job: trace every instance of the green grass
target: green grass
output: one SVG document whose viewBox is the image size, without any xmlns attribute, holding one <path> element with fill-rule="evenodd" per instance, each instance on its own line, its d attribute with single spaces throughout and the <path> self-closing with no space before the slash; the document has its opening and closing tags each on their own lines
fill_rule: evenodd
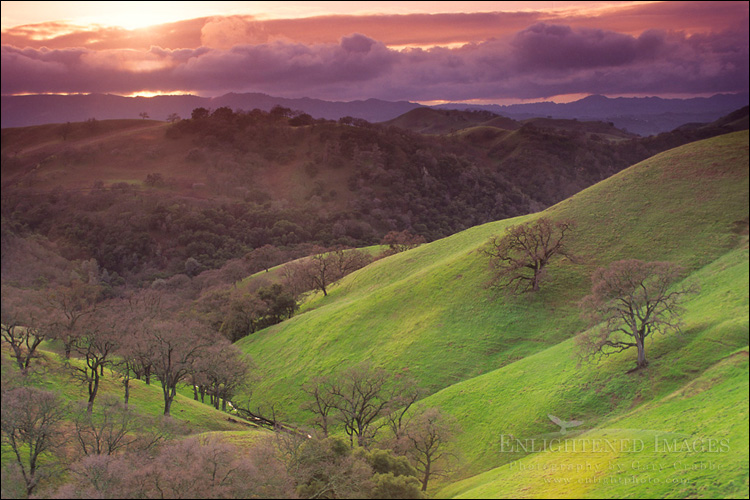
<svg viewBox="0 0 750 500">
<path fill-rule="evenodd" d="M 264 374 L 264 380 L 256 389 L 257 399 L 282 409 L 290 417 L 303 418 L 298 409 L 303 397 L 300 386 L 313 375 L 329 373 L 365 360 L 397 372 L 409 372 L 432 392 L 496 369 L 560 343 L 583 329 L 575 302 L 588 292 L 592 268 L 617 259 L 633 257 L 677 261 L 692 271 L 720 256 L 738 241 L 731 229 L 733 221 L 747 217 L 747 132 L 693 144 L 659 155 L 587 190 L 542 213 L 554 217 L 572 217 L 580 224 L 572 248 L 583 264 L 564 261 L 551 268 L 552 279 L 537 296 L 500 297 L 483 287 L 488 278 L 486 259 L 480 251 L 488 238 L 512 224 L 534 219 L 541 214 L 487 224 L 377 262 L 345 278 L 327 297 L 313 296 L 297 317 L 241 340 L 239 345 L 255 359 Z M 730 170 L 710 176 L 703 167 L 718 162 Z"/>
<path fill-rule="evenodd" d="M 461 498 L 626 498 L 635 496 L 641 498 L 747 498 L 748 464 L 747 460 L 748 440 L 748 352 L 746 348 L 727 356 L 706 370 L 701 376 L 672 393 L 618 417 L 606 420 L 596 428 L 555 443 L 550 450 L 537 453 L 445 488 L 438 496 Z"/>
<path fill-rule="evenodd" d="M 748 132 L 739 132 L 684 146 L 655 156 L 541 213 L 482 225 L 418 248 L 377 261 L 334 285 L 327 296 L 311 294 L 296 317 L 243 339 L 238 345 L 252 356 L 263 379 L 253 388 L 254 406 L 273 409 L 281 420 L 304 421 L 302 385 L 315 376 L 333 373 L 363 361 L 414 377 L 430 393 L 420 404 L 437 407 L 457 420 L 461 428 L 452 446 L 461 464 L 451 478 L 430 482 L 439 497 L 493 498 L 608 497 L 747 497 L 748 401 L 747 347 L 748 343 Z M 653 337 L 647 345 L 648 368 L 634 373 L 635 352 L 627 352 L 588 364 L 578 364 L 575 338 L 585 327 L 575 303 L 589 291 L 591 270 L 623 258 L 675 261 L 686 268 L 685 280 L 702 288 L 685 302 L 683 333 Z M 487 259 L 481 251 L 488 239 L 512 225 L 544 216 L 574 219 L 579 225 L 570 246 L 578 259 L 557 261 L 550 269 L 550 279 L 536 295 L 502 296 L 485 288 L 488 277 Z M 644 449 L 585 453 L 556 451 L 508 453 L 502 436 L 525 438 L 561 437 L 546 414 L 585 422 L 567 437 L 588 440 L 643 440 Z M 229 439 L 256 439 L 227 421 L 225 415 L 179 394 L 171 413 L 203 432 L 239 431 L 239 437 L 228 433 Z M 710 456 L 696 450 L 653 450 L 654 438 L 725 439 L 726 449 Z M 158 415 L 162 406 L 160 386 L 133 382 L 132 402 L 143 412 Z M 85 390 L 56 373 L 57 359 L 48 354 L 50 375 L 44 384 L 71 399 L 82 399 Z M 122 389 L 113 377 L 107 377 L 101 391 L 121 394 Z M 623 479 L 634 475 L 655 480 L 634 485 Z M 652 469 L 632 469 L 636 462 Z M 711 461 L 715 469 L 699 467 Z"/>
<path fill-rule="evenodd" d="M 725 357 L 748 345 L 748 305 L 747 301 L 748 255 L 746 244 L 689 277 L 703 285 L 703 291 L 685 304 L 686 310 L 682 335 L 655 336 L 647 345 L 647 355 L 651 365 L 645 370 L 632 374 L 626 372 L 635 365 L 635 351 L 603 359 L 594 365 L 577 363 L 575 343 L 572 339 L 489 374 L 454 385 L 423 401 L 424 405 L 437 406 L 458 419 L 464 430 L 455 447 L 463 454 L 466 466 L 458 474 L 465 476 L 518 459 L 517 455 L 502 453 L 502 435 L 533 436 L 555 431 L 556 427 L 547 417 L 548 412 L 565 420 L 582 419 L 588 428 L 646 402 L 655 400 L 681 388 Z"/>
<path fill-rule="evenodd" d="M 684 146 L 656 156 L 610 178 L 541 213 L 479 226 L 408 252 L 383 259 L 347 277 L 326 296 L 311 296 L 297 317 L 242 340 L 239 345 L 254 358 L 265 378 L 254 391 L 256 401 L 272 406 L 286 418 L 297 420 L 307 418 L 298 407 L 305 398 L 300 387 L 313 376 L 332 373 L 366 359 L 395 373 L 410 373 L 432 394 L 422 403 L 439 407 L 456 418 L 463 429 L 454 446 L 462 461 L 453 481 L 497 467 L 509 468 L 517 460 L 544 460 L 501 452 L 501 435 L 532 436 L 555 432 L 548 412 L 565 419 L 580 419 L 595 427 L 664 398 L 696 380 L 727 356 L 748 345 L 748 238 L 736 230 L 748 224 L 748 132 L 739 132 Z M 585 329 L 575 303 L 589 291 L 591 270 L 623 258 L 674 261 L 686 267 L 686 279 L 699 284 L 702 290 L 687 302 L 682 335 L 656 337 L 648 346 L 649 368 L 633 374 L 625 373 L 634 366 L 634 351 L 604 359 L 596 365 L 577 365 L 574 337 Z M 571 245 L 578 263 L 563 260 L 551 267 L 551 279 L 538 294 L 515 297 L 499 296 L 485 288 L 488 263 L 480 250 L 489 238 L 513 224 L 533 220 L 541 215 L 574 219 L 579 225 Z M 737 479 L 720 476 L 722 495 L 732 496 Z M 536 486 L 531 496 L 557 497 L 558 490 Z M 513 496 L 500 487 L 488 486 L 480 495 Z M 608 497 L 602 486 L 592 482 L 577 492 L 596 491 Z M 464 488 L 442 491 L 443 497 L 469 491 Z M 725 425 L 742 427 L 743 416 Z M 747 430 L 733 438 L 747 440 Z M 601 460 L 607 463 L 621 458 L 613 456 Z M 696 492 L 694 496 L 708 496 L 708 490 Z M 717 399 L 717 407 L 732 407 Z"/>
<path fill-rule="evenodd" d="M 64 366 L 61 355 L 48 351 L 40 351 L 44 358 L 32 360 L 32 367 L 40 374 L 33 376 L 34 385 L 43 389 L 55 392 L 69 402 L 85 402 L 88 398 L 87 390 L 85 386 L 76 382 L 71 375 L 71 370 Z M 184 423 L 191 432 L 224 431 L 236 431 L 245 427 L 227 420 L 229 415 L 178 393 L 171 407 L 171 417 Z M 164 406 L 161 386 L 155 377 L 150 385 L 140 380 L 131 380 L 129 404 L 135 407 L 142 414 L 156 417 L 162 415 Z M 124 395 L 124 389 L 118 377 L 111 370 L 105 369 L 105 374 L 101 379 L 96 402 L 107 395 L 122 399 Z M 4 370 L 16 370 L 9 360 L 4 360 Z M 71 365 L 81 364 L 79 360 L 71 359 Z M 7 356 L 6 348 L 2 355 Z"/>
</svg>

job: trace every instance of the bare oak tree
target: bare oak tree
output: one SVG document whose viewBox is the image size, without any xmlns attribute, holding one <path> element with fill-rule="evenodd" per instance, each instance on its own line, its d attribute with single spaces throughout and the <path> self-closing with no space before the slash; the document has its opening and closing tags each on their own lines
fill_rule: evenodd
<svg viewBox="0 0 750 500">
<path fill-rule="evenodd" d="M 685 285 L 674 288 L 671 286 L 682 276 L 683 270 L 679 265 L 668 262 L 647 262 L 633 259 L 613 262 L 609 267 L 596 269 L 592 277 L 592 293 L 582 299 L 580 305 L 583 315 L 593 327 L 577 339 L 583 358 L 590 358 L 596 355 L 608 355 L 621 352 L 634 347 L 637 349 L 637 370 L 648 365 L 645 350 L 645 340 L 654 333 L 664 333 L 680 330 L 680 303 L 686 294 L 696 292 L 698 287 Z"/>
<path fill-rule="evenodd" d="M 551 259 L 560 256 L 571 258 L 566 246 L 566 240 L 570 231 L 575 228 L 575 223 L 570 220 L 556 221 L 543 217 L 532 222 L 509 227 L 505 235 L 492 238 L 485 252 L 490 258 L 490 265 L 493 275 L 489 286 L 501 289 L 508 289 L 515 293 L 527 290 L 538 291 Z"/>
<path fill-rule="evenodd" d="M 339 248 L 328 252 L 318 247 L 315 254 L 288 266 L 289 272 L 288 281 L 292 282 L 290 286 L 297 293 L 316 289 L 322 291 L 325 297 L 328 293 L 328 287 L 345 276 L 369 264 L 372 260 L 371 256 L 360 250 Z"/>
<path fill-rule="evenodd" d="M 121 332 L 119 331 L 120 317 L 111 311 L 100 311 L 100 313 L 83 318 L 79 324 L 80 333 L 73 348 L 78 354 L 83 362 L 83 366 L 69 362 L 75 377 L 86 384 L 88 393 L 87 410 L 91 414 L 98 391 L 103 370 L 105 366 L 112 364 L 113 358 L 121 342 Z"/>
<path fill-rule="evenodd" d="M 76 279 L 68 286 L 62 285 L 49 289 L 46 296 L 46 302 L 51 320 L 51 330 L 52 336 L 63 342 L 66 360 L 70 358 L 70 354 L 79 334 L 77 324 L 80 319 L 94 313 L 96 309 L 101 290 L 99 286 Z"/>
<path fill-rule="evenodd" d="M 56 462 L 50 458 L 42 459 L 62 444 L 62 426 L 68 409 L 57 395 L 51 392 L 31 387 L 20 387 L 2 392 L 0 425 L 2 430 L 2 444 L 8 446 L 23 477 L 27 495 L 31 495 L 41 480 L 49 475 Z"/>
<path fill-rule="evenodd" d="M 335 404 L 337 396 L 332 393 L 332 383 L 330 378 L 326 377 L 316 377 L 302 387 L 303 390 L 311 399 L 303 404 L 303 409 L 309 411 L 315 415 L 313 422 L 314 426 L 320 429 L 324 437 L 329 437 L 329 428 L 332 426 L 333 414 L 336 408 Z"/>
<path fill-rule="evenodd" d="M 200 323 L 195 321 L 179 321 L 175 319 L 169 320 L 146 320 L 144 331 L 152 355 L 151 360 L 152 372 L 161 381 L 164 400 L 164 415 L 169 416 L 172 403 L 175 397 L 177 384 L 187 375 L 191 372 L 192 364 L 202 355 L 204 350 L 212 343 L 208 329 Z"/>
<path fill-rule="evenodd" d="M 0 338 L 11 347 L 11 357 L 15 359 L 18 366 L 22 373 L 27 373 L 32 359 L 36 356 L 36 349 L 46 339 L 47 335 L 43 321 L 44 313 L 34 305 L 34 300 L 27 292 L 3 286 L 2 291 L 2 301 L 0 317 Z"/>
<path fill-rule="evenodd" d="M 431 478 L 444 475 L 450 468 L 450 460 L 453 456 L 448 450 L 448 444 L 452 438 L 456 427 L 455 421 L 443 414 L 436 408 L 429 408 L 411 421 L 405 430 L 406 440 L 409 444 L 408 454 L 414 462 L 415 467 L 421 476 L 422 491 L 426 491 Z"/>
<path fill-rule="evenodd" d="M 350 446 L 353 447 L 356 436 L 358 446 L 367 448 L 380 426 L 387 424 L 379 421 L 381 417 L 388 413 L 395 398 L 395 392 L 391 384 L 388 372 L 379 368 L 374 368 L 365 362 L 344 371 L 332 384 L 329 390 L 335 398 L 333 404 L 338 411 L 338 417 L 343 424 L 345 433 L 349 436 Z"/>
</svg>

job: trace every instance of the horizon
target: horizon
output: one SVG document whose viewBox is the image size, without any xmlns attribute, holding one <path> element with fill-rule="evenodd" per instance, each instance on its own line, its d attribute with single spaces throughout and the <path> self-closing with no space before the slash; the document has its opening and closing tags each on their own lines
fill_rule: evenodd
<svg viewBox="0 0 750 500">
<path fill-rule="evenodd" d="M 127 98 L 182 97 L 195 97 L 212 100 L 219 99 L 228 95 L 251 95 L 256 94 L 279 99 L 310 99 L 333 103 L 342 103 L 365 102 L 371 100 L 378 100 L 386 102 L 407 102 L 427 107 L 436 107 L 451 104 L 471 106 L 494 106 L 505 107 L 529 104 L 566 104 L 578 102 L 591 97 L 603 97 L 610 100 L 619 99 L 649 99 L 653 98 L 667 100 L 709 99 L 716 96 L 739 95 L 749 94 L 748 90 L 738 92 L 722 92 L 691 96 L 669 95 L 628 95 L 610 96 L 602 94 L 591 94 L 580 96 L 566 100 L 539 99 L 505 103 L 461 101 L 422 102 L 418 101 L 391 101 L 371 97 L 367 98 L 347 100 L 320 99 L 311 97 L 289 98 L 273 95 L 263 92 L 228 92 L 220 95 L 210 96 L 204 96 L 188 93 L 174 93 L 147 95 L 126 95 L 110 92 L 47 93 L 0 94 L 3 97 L 66 96 L 92 96 L 97 95 Z"/>
<path fill-rule="evenodd" d="M 425 105 L 446 103 L 507 105 L 543 102 L 569 103 L 594 94 L 611 98 L 645 96 L 686 99 L 725 93 L 748 92 L 748 2 L 232 2 L 180 2 L 181 9 L 164 9 L 156 2 L 2 2 L 2 95 L 55 94 L 109 94 L 125 96 L 186 95 L 216 97 L 230 93 L 259 93 L 290 99 L 306 97 L 328 101 L 348 102 L 372 98 L 388 101 L 408 101 Z"/>
</svg>

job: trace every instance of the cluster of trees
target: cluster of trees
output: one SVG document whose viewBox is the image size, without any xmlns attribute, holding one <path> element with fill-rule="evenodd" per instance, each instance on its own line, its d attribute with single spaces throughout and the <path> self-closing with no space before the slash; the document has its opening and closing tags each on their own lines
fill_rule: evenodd
<svg viewBox="0 0 750 500">
<path fill-rule="evenodd" d="M 314 414 L 320 433 L 277 425 L 277 433 L 261 435 L 241 447 L 214 438 L 184 437 L 190 430 L 169 417 L 145 417 L 136 407 L 110 395 L 101 399 L 95 408 L 85 402 L 78 404 L 66 401 L 54 392 L 34 387 L 30 372 L 8 371 L 2 387 L 2 441 L 14 458 L 3 461 L 3 497 L 22 497 L 41 494 L 61 498 L 125 497 L 130 498 L 178 498 L 187 495 L 205 498 L 238 498 L 259 496 L 269 498 L 422 498 L 431 479 L 447 472 L 454 460 L 447 447 L 457 427 L 452 419 L 433 408 L 417 408 L 415 404 L 422 393 L 412 382 L 393 378 L 386 371 L 362 364 L 325 379 L 318 379 L 306 386 L 312 399 L 307 407 Z M 179 367 L 152 366 L 153 374 L 164 382 L 165 394 L 169 391 L 169 372 L 177 380 Z M 162 338 L 160 356 L 165 364 L 168 351 L 183 360 L 189 348 L 170 350 L 168 338 Z M 225 356 L 213 359 L 203 355 L 198 363 L 209 364 L 227 361 Z M 245 379 L 248 373 L 232 369 L 237 379 Z M 348 442 L 337 437 L 339 428 L 349 437 Z M 209 370 L 199 370 L 200 375 L 210 378 Z M 238 404 L 239 413 L 252 414 Z M 195 377 L 183 380 L 195 383 Z"/>
<path fill-rule="evenodd" d="M 2 389 L 2 442 L 14 456 L 3 461 L 2 498 L 20 498 L 33 495 L 57 498 L 414 498 L 423 498 L 416 471 L 406 458 L 382 449 L 352 449 L 343 441 L 333 438 L 314 438 L 292 433 L 260 434 L 249 444 L 238 446 L 214 437 L 185 436 L 185 430 L 169 419 L 148 418 L 120 402 L 108 398 L 93 415 L 74 404 L 65 402 L 52 392 L 27 386 L 4 383 Z"/>
<path fill-rule="evenodd" d="M 191 257 L 207 269 L 215 269 L 267 244 L 291 250 L 303 245 L 362 247 L 376 243 L 389 232 L 408 230 L 430 241 L 482 223 L 538 211 L 648 156 L 695 139 L 694 134 L 717 134 L 721 129 L 681 130 L 655 137 L 613 143 L 576 131 L 552 130 L 528 125 L 486 143 L 457 136 L 427 136 L 353 119 L 319 120 L 279 106 L 269 112 L 195 109 L 190 119 L 174 121 L 167 134 L 171 138 L 195 143 L 183 160 L 202 178 L 182 187 L 156 168 L 145 177 L 142 187 L 121 183 L 109 186 L 93 181 L 94 190 L 40 192 L 33 188 L 36 164 L 62 167 L 111 161 L 108 150 L 69 149 L 47 158 L 3 156 L 3 168 L 30 169 L 25 182 L 3 188 L 2 208 L 4 230 L 25 237 L 38 233 L 59 244 L 69 258 L 95 258 L 101 266 L 133 282 L 158 275 L 171 276 L 182 271 L 185 261 Z M 309 177 L 309 195 L 280 203 L 262 181 L 283 165 L 293 165 Z M 223 201 L 191 199 L 181 196 L 193 183 L 203 184 L 210 194 L 223 195 Z M 160 146 L 168 154 L 169 141 Z"/>
<path fill-rule="evenodd" d="M 71 287 L 59 287 L 41 292 L 25 292 L 4 286 L 2 308 L 2 340 L 10 346 L 12 356 L 22 373 L 27 373 L 42 340 L 56 340 L 63 346 L 64 357 L 72 374 L 87 390 L 87 412 L 92 412 L 105 368 L 117 371 L 123 382 L 125 404 L 129 398 L 129 383 L 133 378 L 145 380 L 149 385 L 153 377 L 161 383 L 164 402 L 163 414 L 168 416 L 179 383 L 191 383 L 195 389 L 195 397 L 208 395 L 215 406 L 224 405 L 248 382 L 251 363 L 236 346 L 219 336 L 204 323 L 169 310 L 162 302 L 164 296 L 158 291 L 145 290 L 131 295 L 100 300 L 89 292 L 93 285 L 78 282 Z"/>
<path fill-rule="evenodd" d="M 430 479 L 447 473 L 455 458 L 448 446 L 457 429 L 455 421 L 435 408 L 417 408 L 416 404 L 424 392 L 412 380 L 402 377 L 394 377 L 384 369 L 376 368 L 365 362 L 329 376 L 315 377 L 302 388 L 309 397 L 303 408 L 313 414 L 312 425 L 318 429 L 322 436 L 327 437 L 337 431 L 343 431 L 348 438 L 350 448 L 370 449 L 377 446 L 391 450 L 397 455 L 407 458 L 417 472 L 422 492 L 427 490 Z"/>
<path fill-rule="evenodd" d="M 626 259 L 612 262 L 609 266 L 596 269 L 592 275 L 592 293 L 583 298 L 579 304 L 583 316 L 590 328 L 577 338 L 581 358 L 587 360 L 618 353 L 634 347 L 637 351 L 636 371 L 648 365 L 645 352 L 645 340 L 654 333 L 680 332 L 681 303 L 687 295 L 698 292 L 697 284 L 675 285 L 684 274 L 684 269 L 675 263 L 658 261 L 649 262 L 637 259 Z M 566 257 L 574 262 L 569 251 L 571 232 L 577 227 L 574 220 L 553 221 L 543 217 L 532 222 L 508 227 L 505 234 L 491 238 L 485 249 L 491 271 L 490 286 L 515 293 L 539 291 L 543 278 L 547 275 L 548 265 L 553 258 Z"/>
<path fill-rule="evenodd" d="M 197 301 L 197 311 L 213 325 L 214 329 L 218 331 L 232 342 L 236 341 L 259 330 L 278 323 L 291 317 L 298 309 L 297 296 L 291 293 L 288 288 L 278 282 L 258 289 L 257 291 L 221 289 L 208 293 Z"/>
</svg>

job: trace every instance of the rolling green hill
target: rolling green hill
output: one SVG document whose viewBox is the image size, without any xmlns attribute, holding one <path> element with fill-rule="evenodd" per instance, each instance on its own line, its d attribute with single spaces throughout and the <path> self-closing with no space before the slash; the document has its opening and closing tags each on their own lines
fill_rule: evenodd
<svg viewBox="0 0 750 500">
<path fill-rule="evenodd" d="M 58 394 L 65 400 L 72 402 L 85 402 L 88 397 L 86 387 L 72 376 L 72 370 L 65 366 L 61 355 L 52 351 L 42 350 L 40 359 L 34 361 L 32 368 L 42 374 L 34 376 L 32 385 Z M 239 424 L 237 417 L 234 422 L 229 421 L 226 413 L 216 410 L 210 405 L 201 403 L 178 393 L 173 404 L 172 417 L 186 427 L 186 431 L 193 433 L 199 432 L 228 432 L 248 429 L 247 424 Z M 158 380 L 154 380 L 148 385 L 144 381 L 133 379 L 130 382 L 130 393 L 129 404 L 136 409 L 139 414 L 158 417 L 163 414 L 164 404 L 162 390 Z M 105 398 L 110 397 L 121 401 L 123 397 L 123 388 L 120 377 L 109 369 L 105 369 L 101 382 L 94 409 L 98 410 L 101 401 Z M 3 345 L 3 375 L 8 370 L 16 371 L 16 367 L 12 363 L 8 354 L 9 350 Z M 70 363 L 82 365 L 81 361 L 73 358 Z M 257 432 L 264 432 L 261 428 Z"/>
<path fill-rule="evenodd" d="M 698 386 L 707 391 L 729 391 L 746 406 L 727 420 L 713 417 L 718 434 L 731 438 L 732 449 L 747 449 L 747 423 L 747 378 L 737 379 L 748 340 L 748 267 L 747 244 L 748 190 L 748 132 L 738 132 L 683 146 L 650 158 L 538 214 L 486 224 L 375 263 L 347 277 L 325 297 L 313 296 L 296 318 L 242 340 L 240 346 L 254 357 L 265 376 L 254 395 L 289 418 L 302 418 L 300 385 L 315 375 L 330 373 L 367 359 L 394 372 L 408 372 L 433 394 L 423 404 L 439 407 L 457 419 L 464 430 L 455 447 L 464 459 L 454 480 L 505 465 L 495 476 L 474 478 L 472 483 L 445 490 L 444 494 L 511 496 L 501 480 L 519 472 L 509 469 L 517 457 L 499 452 L 500 435 L 534 436 L 555 430 L 546 413 L 585 421 L 590 432 L 602 432 L 611 427 L 635 429 L 639 415 L 651 420 L 643 429 L 694 435 L 703 430 L 694 420 L 672 415 L 670 408 L 690 408 L 707 415 L 737 406 L 712 397 L 683 398 L 674 394 Z M 635 354 L 629 352 L 603 360 L 597 366 L 576 366 L 574 337 L 584 328 L 575 303 L 588 292 L 590 272 L 596 267 L 624 258 L 674 261 L 688 268 L 687 280 L 699 283 L 703 290 L 688 302 L 683 335 L 656 338 L 649 346 L 652 363 L 647 370 L 627 375 Z M 486 290 L 487 262 L 481 251 L 488 238 L 515 224 L 543 216 L 575 219 L 579 226 L 571 245 L 577 263 L 562 261 L 551 270 L 551 280 L 535 296 L 503 297 Z M 722 495 L 737 495 L 736 485 L 747 487 L 747 468 L 736 470 L 736 459 L 747 451 L 724 457 L 735 469 L 719 478 L 730 482 L 714 490 L 695 490 L 695 496 L 707 496 L 706 491 L 720 491 Z M 529 496 L 555 496 L 554 490 L 541 489 Z M 609 496 L 600 485 L 590 491 Z"/>
<path fill-rule="evenodd" d="M 261 380 L 253 389 L 254 402 L 261 410 L 272 408 L 277 419 L 301 424 L 310 417 L 299 407 L 306 399 L 301 386 L 315 376 L 335 373 L 366 360 L 395 374 L 412 375 L 428 393 L 420 404 L 439 408 L 456 419 L 461 429 L 451 447 L 460 460 L 452 476 L 431 482 L 431 491 L 442 497 L 746 497 L 748 484 L 748 131 L 732 133 L 666 150 L 578 193 L 542 212 L 486 223 L 375 262 L 343 279 L 325 295 L 312 293 L 292 319 L 244 338 L 238 345 L 254 359 Z M 576 128 L 556 132 L 526 125 L 514 131 L 479 122 L 448 137 L 428 138 L 386 129 L 326 123 L 298 127 L 274 122 L 230 131 L 229 138 L 208 126 L 163 137 L 168 125 L 153 122 L 104 123 L 95 135 L 83 125 L 70 136 L 71 143 L 59 137 L 59 129 L 3 130 L 3 244 L 41 233 L 50 238 L 49 251 L 62 247 L 72 259 L 96 256 L 103 268 L 113 269 L 101 248 L 109 248 L 123 269 L 132 269 L 134 255 L 147 271 L 137 275 L 138 286 L 185 271 L 185 258 L 212 255 L 216 266 L 270 241 L 278 245 L 331 241 L 334 236 L 362 243 L 377 241 L 375 227 L 398 212 L 432 234 L 445 234 L 488 217 L 473 198 L 483 188 L 483 200 L 495 207 L 510 195 L 576 178 L 558 171 L 586 164 L 587 169 L 606 156 L 593 155 L 606 150 L 625 163 L 624 149 Z M 578 364 L 575 339 L 586 328 L 576 303 L 589 292 L 591 271 L 619 259 L 669 260 L 686 267 L 685 281 L 701 287 L 685 304 L 683 333 L 653 338 L 647 345 L 650 367 L 633 373 L 634 352 Z M 562 259 L 551 266 L 549 280 L 534 295 L 506 296 L 488 289 L 488 257 L 482 251 L 489 239 L 513 225 L 545 217 L 574 220 L 578 225 L 569 244 L 574 259 Z M 173 408 L 176 417 L 190 422 L 195 432 L 228 432 L 233 441 L 245 442 L 240 426 L 200 403 L 180 397 Z M 643 449 L 569 450 L 506 450 L 514 440 L 557 438 L 559 443 L 644 442 Z M 54 354 L 47 354 L 48 374 L 43 385 L 75 400 L 85 391 L 64 377 Z M 160 388 L 134 382 L 133 403 L 144 413 L 160 414 Z M 252 288 L 281 278 L 279 268 L 250 277 L 240 285 Z M 564 439 L 547 415 L 584 422 Z M 238 195 L 233 182 L 262 177 L 263 195 L 248 191 Z M 484 184 L 482 174 L 495 172 L 500 186 L 517 186 L 500 194 Z M 685 449 L 684 443 L 718 443 L 719 451 Z M 216 174 L 227 174 L 209 190 L 194 183 Z M 117 393 L 121 390 L 114 377 L 106 377 L 101 391 Z M 146 175 L 164 173 L 165 184 L 146 185 Z M 504 184 L 504 168 L 527 183 Z M 50 196 L 45 191 L 62 179 L 71 183 Z M 66 218 L 70 206 L 86 216 Z M 104 186 L 89 188 L 94 179 L 104 180 Z M 645 478 L 646 482 L 629 484 L 626 478 Z M 325 190 L 334 186 L 343 190 L 335 196 Z M 566 159 L 557 169 L 552 157 Z M 409 193 L 423 193 L 416 203 Z"/>
</svg>

